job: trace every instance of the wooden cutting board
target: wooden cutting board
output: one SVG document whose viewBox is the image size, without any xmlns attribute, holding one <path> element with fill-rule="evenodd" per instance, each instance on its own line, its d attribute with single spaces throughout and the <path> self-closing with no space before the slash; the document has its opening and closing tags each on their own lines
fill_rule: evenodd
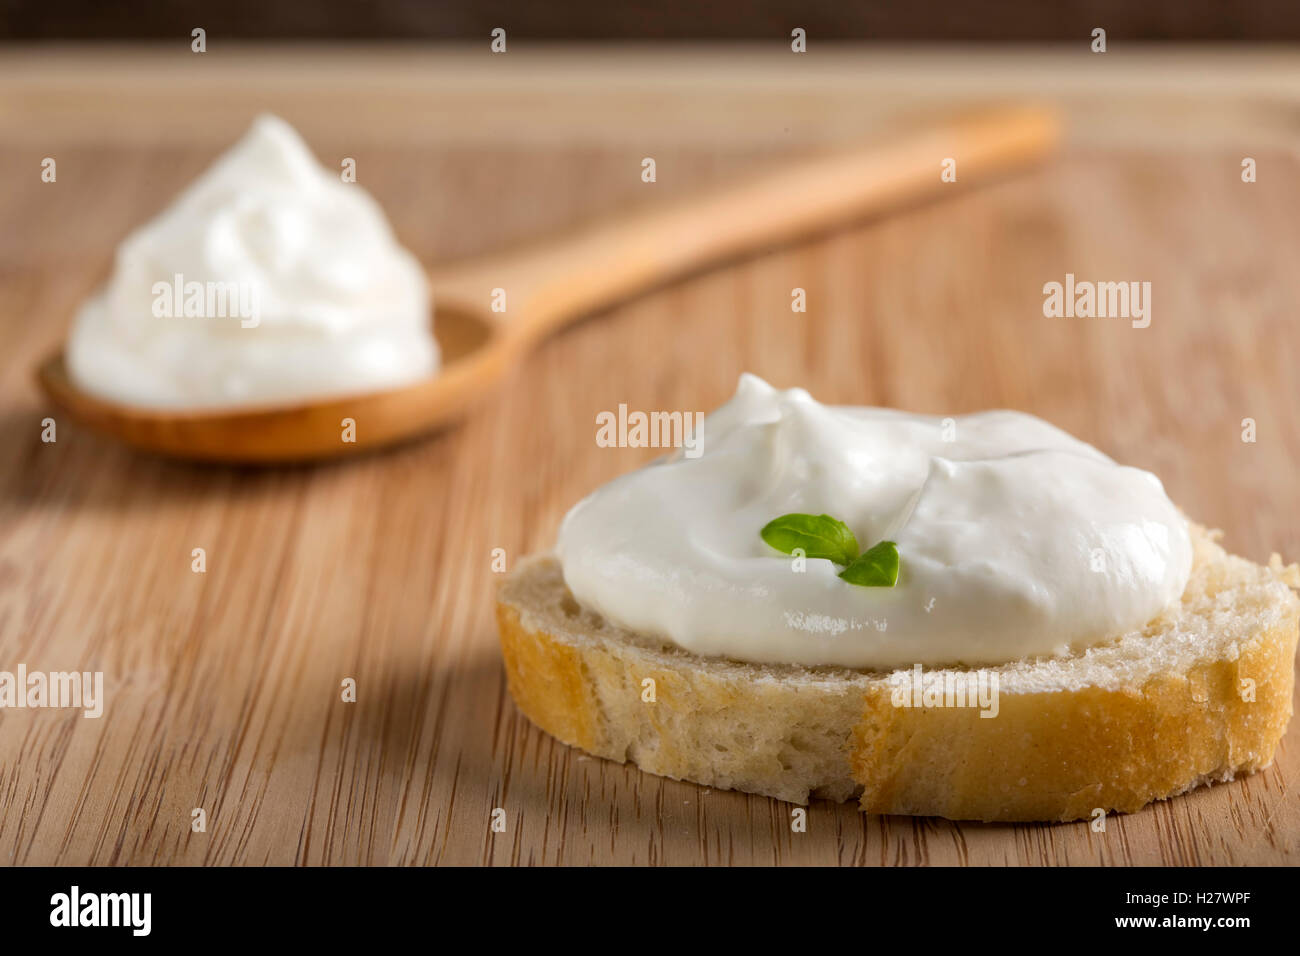
<svg viewBox="0 0 1300 956">
<path fill-rule="evenodd" d="M 0 710 L 0 864 L 172 864 L 1246 864 L 1295 862 L 1300 834 L 1300 722 L 1266 771 L 1109 820 L 1104 833 L 1083 824 L 998 826 L 863 816 L 850 806 L 813 803 L 805 833 L 792 833 L 790 804 L 657 778 L 565 748 L 526 723 L 507 696 L 492 618 L 494 548 L 513 560 L 549 546 L 564 510 L 596 485 L 648 461 L 655 451 L 597 447 L 595 415 L 614 408 L 710 410 L 728 397 L 741 370 L 809 389 L 821 400 L 957 413 L 1001 405 L 1039 414 L 1125 462 L 1153 470 L 1192 517 L 1225 530 L 1228 548 L 1256 560 L 1300 556 L 1294 476 L 1300 463 L 1300 343 L 1293 309 L 1300 298 L 1300 169 L 1279 104 L 1264 102 L 1254 65 L 1177 59 L 1186 77 L 1224 71 L 1209 102 L 1168 92 L 1169 67 L 1117 61 L 1131 82 L 1099 81 L 1097 62 L 1066 56 L 1058 69 L 1041 53 L 974 66 L 934 54 L 861 73 L 850 51 L 782 80 L 771 61 L 730 54 L 523 57 L 500 71 L 481 54 L 240 53 L 238 71 L 176 55 L 58 52 L 0 57 L 0 276 L 0 670 L 103 670 L 107 700 L 99 720 L 64 710 Z M 384 454 L 333 466 L 257 470 L 197 467 L 141 457 L 58 418 L 56 443 L 41 442 L 46 407 L 29 374 L 109 267 L 116 243 L 192 178 L 257 107 L 271 106 L 301 125 L 326 163 L 350 155 L 406 243 L 428 261 L 542 234 L 574 219 L 725 180 L 734 170 L 870 123 L 864 90 L 911 90 L 908 109 L 1015 91 L 1046 74 L 1075 122 L 1071 149 L 1035 172 L 703 274 L 600 315 L 545 346 L 461 429 Z M 1065 276 L 1152 282 L 1152 323 L 1042 317 L 1042 285 Z M 640 182 L 640 160 L 657 158 L 658 183 Z M 43 157 L 57 158 L 57 183 L 40 182 Z M 1258 182 L 1241 182 L 1242 157 L 1257 160 Z M 806 289 L 808 312 L 791 313 L 792 288 Z M 493 809 L 505 810 L 505 832 L 490 830 Z M 193 549 L 206 551 L 206 572 L 192 571 Z M 1258 440 L 1241 441 L 1249 417 Z"/>
</svg>

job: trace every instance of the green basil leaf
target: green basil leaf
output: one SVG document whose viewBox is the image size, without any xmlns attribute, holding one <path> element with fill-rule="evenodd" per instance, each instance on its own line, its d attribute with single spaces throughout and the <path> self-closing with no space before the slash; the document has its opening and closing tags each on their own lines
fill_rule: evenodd
<svg viewBox="0 0 1300 956">
<path fill-rule="evenodd" d="M 850 564 L 858 555 L 858 544 L 851 530 L 842 522 L 828 515 L 816 515 L 793 513 L 776 518 L 761 529 L 760 534 L 764 541 L 777 550 L 787 554 L 793 553 L 795 549 L 802 549 L 806 557 L 828 559 L 839 564 Z"/>
<path fill-rule="evenodd" d="M 837 576 L 852 584 L 867 587 L 895 587 L 899 571 L 899 554 L 896 544 L 891 541 L 881 541 L 858 557 Z"/>
</svg>

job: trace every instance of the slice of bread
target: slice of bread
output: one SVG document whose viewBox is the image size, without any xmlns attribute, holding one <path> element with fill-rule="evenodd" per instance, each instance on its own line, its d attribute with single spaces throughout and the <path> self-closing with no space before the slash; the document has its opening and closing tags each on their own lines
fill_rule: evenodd
<svg viewBox="0 0 1300 956">
<path fill-rule="evenodd" d="M 538 726 L 571 746 L 660 775 L 802 803 L 813 796 L 842 801 L 858 795 L 863 811 L 993 821 L 1074 820 L 1112 811 L 1133 812 L 1150 802 L 1269 765 L 1291 714 L 1300 603 L 1290 589 L 1300 584 L 1300 569 L 1275 557 L 1267 568 L 1228 554 L 1217 544 L 1218 534 L 1193 526 L 1194 566 L 1183 598 L 1146 627 L 1070 657 L 1019 661 L 988 670 L 998 681 L 996 717 L 981 717 L 978 706 L 896 706 L 897 678 L 883 672 L 758 665 L 692 655 L 656 637 L 629 632 L 580 607 L 565 587 L 560 566 L 552 556 L 524 560 L 501 585 L 497 611 L 509 687 L 519 708 Z M 971 670 L 953 668 L 927 671 L 926 681 L 973 677 Z"/>
</svg>

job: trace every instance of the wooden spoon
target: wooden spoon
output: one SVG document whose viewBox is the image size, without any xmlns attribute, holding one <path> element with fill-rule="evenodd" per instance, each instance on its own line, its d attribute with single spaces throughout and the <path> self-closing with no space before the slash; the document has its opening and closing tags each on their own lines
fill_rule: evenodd
<svg viewBox="0 0 1300 956">
<path fill-rule="evenodd" d="M 271 463 L 342 456 L 400 441 L 457 422 L 477 399 L 489 393 L 537 341 L 578 317 L 708 264 L 764 248 L 957 187 L 940 179 L 943 160 L 953 158 L 961 185 L 1046 156 L 1058 138 L 1056 114 L 1039 108 L 1019 107 L 983 111 L 876 138 L 872 143 L 795 161 L 697 198 L 655 206 L 518 251 L 451 264 L 432 270 L 435 333 L 442 350 L 443 366 L 435 378 L 387 391 L 266 405 L 197 410 L 151 409 L 118 404 L 81 391 L 69 377 L 61 351 L 38 368 L 38 381 L 49 398 L 83 423 L 141 449 L 187 459 L 237 463 Z M 506 290 L 506 312 L 491 311 L 493 289 Z M 344 441 L 343 419 L 355 421 L 355 441 Z"/>
</svg>

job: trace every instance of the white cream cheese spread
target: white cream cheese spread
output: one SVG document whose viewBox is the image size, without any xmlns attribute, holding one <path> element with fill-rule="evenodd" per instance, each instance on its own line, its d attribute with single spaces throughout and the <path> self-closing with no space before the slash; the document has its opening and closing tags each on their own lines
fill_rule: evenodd
<svg viewBox="0 0 1300 956">
<path fill-rule="evenodd" d="M 392 388 L 436 373 L 439 353 L 432 332 L 430 291 L 424 271 L 414 256 L 398 244 L 380 207 L 361 186 L 321 167 L 296 132 L 277 117 L 261 116 L 246 135 L 152 221 L 128 237 L 120 247 L 108 285 L 81 308 L 68 345 L 67 360 L 71 376 L 82 389 L 108 399 L 141 406 L 196 408 L 257 404 Z"/>
<path fill-rule="evenodd" d="M 705 419 L 698 458 L 676 454 L 612 481 L 576 505 L 562 522 L 557 547 L 566 583 L 578 602 L 625 628 L 659 636 L 693 653 L 756 662 L 886 669 L 917 664 L 990 664 L 1069 653 L 1142 627 L 1183 594 L 1193 554 L 1185 520 L 1151 473 L 1117 464 L 1096 449 L 1030 414 L 994 410 L 946 419 L 884 409 L 823 406 L 802 389 L 778 390 L 746 374 L 731 401 Z M 759 535 L 767 522 L 788 513 L 828 514 L 848 524 L 864 551 L 883 539 L 896 542 L 900 560 L 894 587 L 861 587 L 837 577 L 838 566 L 823 558 L 798 559 L 772 549 Z"/>
</svg>

